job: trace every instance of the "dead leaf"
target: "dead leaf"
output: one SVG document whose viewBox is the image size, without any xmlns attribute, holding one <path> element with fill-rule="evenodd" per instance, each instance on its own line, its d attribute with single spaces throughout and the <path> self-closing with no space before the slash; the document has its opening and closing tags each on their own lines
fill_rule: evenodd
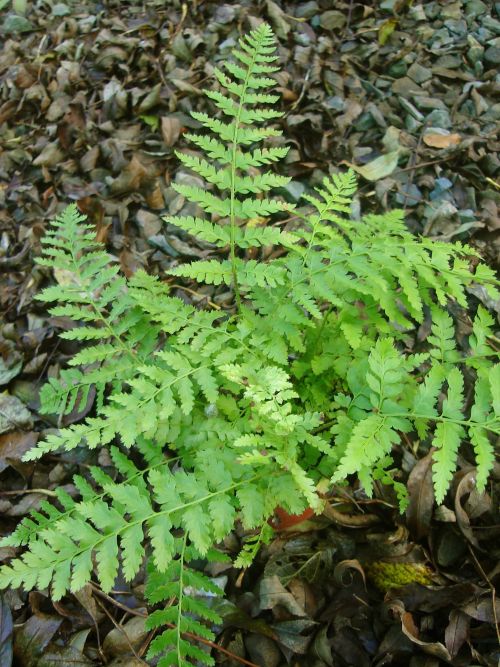
<svg viewBox="0 0 500 667">
<path fill-rule="evenodd" d="M 339 116 L 335 120 L 340 132 L 344 133 L 348 127 L 350 127 L 356 119 L 360 116 L 363 111 L 363 107 L 356 99 L 348 98 L 345 102 L 345 112 Z"/>
<path fill-rule="evenodd" d="M 484 597 L 481 599 L 472 601 L 462 607 L 461 610 L 470 617 L 476 620 L 493 624 L 498 622 L 500 618 L 500 601 L 495 598 L 495 607 L 493 607 L 493 601 L 491 595 L 488 594 L 488 597 Z"/>
<path fill-rule="evenodd" d="M 369 162 L 365 166 L 350 165 L 353 169 L 367 180 L 372 181 L 376 181 L 384 178 L 390 175 L 397 167 L 400 153 L 399 149 L 398 149 L 381 156 Z"/>
<path fill-rule="evenodd" d="M 451 661 L 451 656 L 447 648 L 441 642 L 428 642 L 418 639 L 418 629 L 414 623 L 412 615 L 408 612 L 403 612 L 401 616 L 402 631 L 411 641 L 421 647 L 422 650 L 427 654 L 449 662 Z"/>
<path fill-rule="evenodd" d="M 10 460 L 19 461 L 22 459 L 23 455 L 35 446 L 38 440 L 38 433 L 34 432 L 28 432 L 17 431 L 5 434 L 0 436 L 0 473 L 10 465 Z"/>
<path fill-rule="evenodd" d="M 419 639 L 419 629 L 415 622 L 411 613 L 406 610 L 403 603 L 399 600 L 395 600 L 390 605 L 391 612 L 401 620 L 401 628 L 404 635 L 413 643 L 419 646 L 424 652 L 447 662 L 451 662 L 451 656 L 447 648 L 439 642 L 427 642 Z"/>
<path fill-rule="evenodd" d="M 261 609 L 268 609 L 272 610 L 275 606 L 280 605 L 289 611 L 291 615 L 302 617 L 307 616 L 303 608 L 294 597 L 281 583 L 277 575 L 269 577 L 265 577 L 261 580 L 259 589 L 260 597 L 260 605 Z"/>
<path fill-rule="evenodd" d="M 281 661 L 282 656 L 281 652 L 274 641 L 267 637 L 252 633 L 245 637 L 245 646 L 249 654 L 252 661 L 262 667 L 278 667 Z"/>
<path fill-rule="evenodd" d="M 446 148 L 457 145 L 461 142 L 461 136 L 456 133 L 448 134 L 430 133 L 426 133 L 423 137 L 424 143 L 428 146 L 441 149 Z"/>
<path fill-rule="evenodd" d="M 66 646 L 62 647 L 58 646 L 50 646 L 37 662 L 36 667 L 90 667 L 95 664 L 95 663 L 83 654 L 76 648 L 72 646 Z"/>
<path fill-rule="evenodd" d="M 334 573 L 334 580 L 339 584 L 343 586 L 350 586 L 353 579 L 353 571 L 357 571 L 361 576 L 366 590 L 366 578 L 364 569 L 357 559 L 348 559 L 340 562 L 335 566 Z M 345 573 L 349 573 L 349 579 L 347 582 L 344 578 Z"/>
<path fill-rule="evenodd" d="M 414 612 L 420 612 L 431 613 L 444 608 L 457 606 L 467 604 L 477 593 L 483 591 L 479 587 L 471 583 L 462 583 L 449 586 L 431 587 L 415 583 L 399 588 L 395 588 L 390 591 L 386 597 L 387 601 L 397 600 L 404 604 L 405 609 Z"/>
<path fill-rule="evenodd" d="M 287 649 L 294 653 L 301 655 L 307 654 L 312 635 L 302 634 L 318 625 L 316 622 L 309 619 L 294 619 L 271 625 L 276 634 L 276 638 L 279 643 Z"/>
<path fill-rule="evenodd" d="M 11 667 L 13 656 L 12 642 L 13 630 L 13 622 L 10 608 L 3 595 L 0 595 L 0 665 L 3 667 Z"/>
<path fill-rule="evenodd" d="M 20 400 L 16 397 L 4 393 L 0 395 L 0 435 L 16 429 L 31 429 L 33 426 L 33 420 L 31 414 Z"/>
<path fill-rule="evenodd" d="M 148 633 L 145 626 L 146 618 L 139 616 L 134 616 L 124 624 L 114 628 L 109 632 L 104 640 L 103 645 L 104 652 L 108 655 L 114 657 L 123 654 L 130 653 L 132 647 L 136 650 L 144 640 Z"/>
<path fill-rule="evenodd" d="M 129 163 L 116 179 L 113 182 L 111 186 L 111 190 L 114 195 L 130 192 L 139 191 L 143 184 L 149 182 L 152 178 L 151 170 L 146 167 L 137 156 L 134 155 Z"/>
<path fill-rule="evenodd" d="M 161 129 L 162 137 L 164 142 L 167 147 L 171 147 L 175 145 L 179 138 L 182 126 L 180 121 L 177 117 L 173 116 L 165 116 L 161 118 Z"/>
<path fill-rule="evenodd" d="M 465 613 L 460 610 L 453 609 L 450 613 L 448 626 L 446 627 L 445 634 L 445 645 L 452 658 L 455 658 L 459 652 L 462 646 L 469 638 L 470 619 Z"/>
<path fill-rule="evenodd" d="M 58 165 L 64 159 L 64 155 L 56 143 L 53 142 L 46 145 L 40 153 L 33 161 L 33 165 L 38 166 L 42 166 L 50 168 Z"/>
<path fill-rule="evenodd" d="M 287 15 L 285 13 L 278 4 L 270 0 L 266 0 L 266 5 L 268 16 L 278 37 L 285 40 L 291 29 Z"/>
<path fill-rule="evenodd" d="M 79 602 L 95 623 L 97 623 L 103 618 L 104 614 L 98 607 L 92 593 L 92 587 L 88 584 L 78 591 L 73 594 Z"/>
<path fill-rule="evenodd" d="M 408 525 L 415 539 L 418 540 L 428 535 L 431 522 L 434 504 L 434 491 L 432 479 L 432 452 L 417 462 L 410 473 L 407 486 L 409 493 L 409 504 L 406 513 Z"/>
<path fill-rule="evenodd" d="M 398 20 L 395 18 L 389 18 L 379 27 L 378 32 L 378 40 L 380 45 L 385 45 L 388 40 L 393 33 L 396 28 L 398 24 Z"/>
<path fill-rule="evenodd" d="M 463 535 L 471 544 L 477 548 L 479 548 L 479 544 L 473 533 L 468 515 L 462 506 L 461 501 L 463 496 L 469 494 L 475 487 L 476 471 L 472 470 L 465 474 L 458 485 L 455 496 L 454 507 L 458 526 Z"/>
<path fill-rule="evenodd" d="M 58 630 L 61 624 L 63 619 L 59 617 L 40 613 L 36 613 L 16 630 L 14 644 L 14 655 L 17 662 L 24 667 L 38 667 L 39 661 L 48 645 Z"/>
</svg>

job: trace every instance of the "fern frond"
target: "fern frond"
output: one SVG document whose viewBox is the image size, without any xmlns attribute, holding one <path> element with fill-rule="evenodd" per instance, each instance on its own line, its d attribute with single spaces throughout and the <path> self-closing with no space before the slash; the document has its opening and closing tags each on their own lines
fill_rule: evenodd
<svg viewBox="0 0 500 667">
<path fill-rule="evenodd" d="M 464 432 L 464 427 L 459 422 L 462 418 L 462 407 L 464 399 L 463 392 L 464 381 L 461 371 L 452 367 L 447 376 L 448 389 L 447 396 L 443 403 L 442 416 L 446 419 L 438 423 L 432 444 L 437 448 L 433 455 L 433 478 L 437 502 L 442 503 L 451 480 L 452 474 L 456 467 L 456 457 L 461 438 Z"/>
<path fill-rule="evenodd" d="M 205 623 L 220 624 L 223 620 L 205 601 L 223 594 L 223 591 L 201 572 L 190 567 L 190 563 L 200 557 L 196 550 L 188 546 L 185 539 L 177 538 L 174 548 L 179 557 L 172 561 L 165 572 L 158 572 L 151 564 L 148 568 L 148 575 L 145 592 L 146 597 L 151 604 L 168 603 L 165 607 L 150 614 L 146 622 L 147 630 L 153 630 L 167 626 L 165 630 L 154 639 L 150 646 L 147 657 L 151 659 L 162 656 L 157 664 L 161 667 L 168 665 L 215 664 L 212 658 L 189 639 L 193 635 L 214 641 L 214 634 Z M 208 554 L 210 560 L 223 560 L 222 554 L 213 551 Z"/>
<path fill-rule="evenodd" d="M 76 591 L 89 581 L 92 573 L 92 554 L 96 555 L 98 579 L 105 591 L 112 589 L 120 564 L 127 580 L 133 578 L 141 565 L 144 555 L 144 531 L 151 538 L 156 566 L 165 571 L 175 554 L 175 541 L 171 533 L 173 527 L 182 527 L 199 555 L 206 554 L 214 541 L 214 533 L 220 536 L 224 525 L 231 529 L 227 520 L 211 522 L 210 502 L 227 496 L 227 504 L 237 488 L 252 482 L 246 480 L 221 489 L 218 478 L 208 479 L 202 474 L 181 472 L 173 474 L 164 463 L 146 470 L 151 492 L 142 484 L 137 484 L 133 479 L 137 474 L 132 467 L 132 481 L 117 483 L 96 468 L 90 470 L 94 480 L 103 490 L 99 493 L 89 494 L 80 502 L 61 497 L 66 511 L 62 512 L 48 505 L 42 506 L 48 517 L 38 514 L 31 519 L 25 520 L 11 538 L 7 538 L 4 544 L 22 543 L 29 539 L 29 551 L 10 565 L 0 569 L 0 586 L 47 586 L 52 579 L 54 599 L 58 599 L 69 590 Z M 219 499 L 217 507 L 223 506 Z M 35 530 L 35 539 L 30 539 Z"/>
</svg>

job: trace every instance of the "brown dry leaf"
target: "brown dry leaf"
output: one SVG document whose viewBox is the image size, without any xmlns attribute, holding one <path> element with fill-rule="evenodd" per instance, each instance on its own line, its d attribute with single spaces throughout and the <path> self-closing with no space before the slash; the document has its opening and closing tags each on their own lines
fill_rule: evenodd
<svg viewBox="0 0 500 667">
<path fill-rule="evenodd" d="M 353 579 L 353 571 L 357 571 L 361 576 L 366 590 L 366 576 L 363 568 L 357 559 L 348 559 L 340 562 L 335 566 L 334 573 L 334 580 L 339 584 L 345 586 L 350 586 Z M 349 578 L 347 582 L 344 578 L 345 573 L 349 573 Z"/>
<path fill-rule="evenodd" d="M 302 617 L 306 616 L 304 609 L 293 596 L 281 583 L 277 575 L 266 577 L 261 580 L 259 589 L 260 597 L 260 609 L 272 609 L 278 605 L 283 606 L 291 615 Z"/>
<path fill-rule="evenodd" d="M 470 619 L 463 611 L 454 609 L 450 613 L 448 626 L 446 627 L 445 634 L 445 644 L 447 649 L 452 657 L 455 658 L 464 643 L 469 640 Z"/>
<path fill-rule="evenodd" d="M 422 650 L 427 654 L 449 662 L 451 661 L 451 656 L 447 648 L 441 642 L 426 642 L 418 639 L 418 629 L 414 623 L 412 615 L 408 612 L 403 612 L 401 616 L 402 631 L 411 641 L 421 647 Z"/>
<path fill-rule="evenodd" d="M 65 157 L 63 151 L 59 148 L 55 142 L 53 142 L 46 145 L 40 153 L 33 161 L 33 165 L 38 166 L 42 166 L 51 168 L 56 167 L 59 163 L 63 161 Z"/>
<path fill-rule="evenodd" d="M 404 635 L 413 643 L 419 646 L 426 654 L 431 655 L 447 662 L 451 662 L 451 656 L 447 648 L 441 642 L 427 642 L 419 639 L 419 630 L 410 612 L 406 611 L 404 604 L 399 600 L 394 600 L 390 605 L 390 609 L 394 615 L 400 618 L 401 622 L 401 628 Z"/>
<path fill-rule="evenodd" d="M 354 99 L 350 98 L 346 100 L 346 111 L 341 115 L 336 118 L 336 123 L 341 133 L 345 132 L 348 127 L 352 125 L 355 120 L 360 116 L 363 111 L 362 105 Z"/>
<path fill-rule="evenodd" d="M 0 595 L 0 665 L 7 667 L 11 666 L 13 654 L 12 649 L 13 621 L 11 611 L 9 606 L 3 595 Z"/>
<path fill-rule="evenodd" d="M 99 622 L 103 618 L 104 614 L 98 607 L 93 595 L 91 586 L 88 584 L 78 591 L 73 594 L 79 602 L 95 623 Z"/>
<path fill-rule="evenodd" d="M 416 583 L 393 589 L 389 592 L 386 599 L 396 601 L 404 605 L 405 609 L 414 612 L 419 612 L 432 613 L 443 608 L 463 605 L 467 605 L 477 594 L 483 592 L 478 586 L 467 582 L 450 586 L 432 587 L 426 586 Z"/>
<path fill-rule="evenodd" d="M 130 192 L 135 192 L 139 190 L 143 184 L 151 180 L 152 177 L 151 170 L 146 167 L 136 155 L 134 155 L 129 163 L 116 179 L 113 182 L 111 186 L 111 190 L 114 195 Z"/>
<path fill-rule="evenodd" d="M 432 478 L 432 452 L 431 452 L 415 464 L 408 478 L 409 504 L 406 514 L 408 525 L 413 535 L 414 539 L 418 540 L 428 535 L 431 523 L 434 504 L 434 492 Z"/>
<path fill-rule="evenodd" d="M 38 440 L 38 433 L 34 432 L 28 432 L 17 431 L 0 436 L 0 473 L 10 465 L 10 461 L 20 461 L 25 453 L 35 446 Z"/>
<path fill-rule="evenodd" d="M 31 429 L 33 426 L 33 420 L 31 414 L 21 401 L 16 396 L 12 396 L 6 393 L 0 393 L 0 434 L 7 433 L 17 429 Z"/>
<path fill-rule="evenodd" d="M 32 616 L 23 624 L 18 629 L 15 635 L 14 646 L 14 655 L 17 663 L 26 667 L 37 667 L 42 656 L 46 648 L 58 630 L 63 620 L 62 618 L 37 612 Z"/>
<path fill-rule="evenodd" d="M 114 628 L 110 631 L 104 640 L 103 645 L 104 652 L 108 655 L 113 657 L 131 652 L 131 647 L 137 650 L 146 637 L 148 633 L 145 626 L 146 618 L 139 616 L 134 616 L 124 624 Z"/>
<path fill-rule="evenodd" d="M 162 137 L 164 142 L 167 147 L 171 147 L 175 145 L 179 138 L 182 126 L 180 120 L 173 116 L 165 116 L 161 118 L 161 129 Z"/>
<path fill-rule="evenodd" d="M 491 595 L 488 595 L 479 600 L 476 599 L 465 605 L 461 608 L 464 613 L 476 620 L 493 624 L 493 623 L 497 623 L 500 618 L 500 601 L 495 598 L 495 606 L 493 606 L 493 601 Z"/>
<path fill-rule="evenodd" d="M 457 521 L 457 525 L 464 536 L 471 544 L 477 548 L 479 548 L 478 542 L 472 531 L 469 517 L 461 504 L 462 497 L 472 492 L 475 488 L 476 471 L 473 470 L 464 475 L 457 487 L 454 504 L 455 514 Z"/>
<path fill-rule="evenodd" d="M 441 149 L 446 148 L 457 145 L 462 141 L 461 137 L 458 133 L 446 134 L 446 135 L 435 133 L 426 133 L 423 137 L 423 141 L 427 146 Z"/>
</svg>

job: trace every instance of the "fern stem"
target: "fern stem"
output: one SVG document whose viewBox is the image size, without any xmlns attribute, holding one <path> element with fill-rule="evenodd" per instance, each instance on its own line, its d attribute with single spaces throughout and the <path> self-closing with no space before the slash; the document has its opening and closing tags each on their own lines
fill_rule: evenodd
<svg viewBox="0 0 500 667">
<path fill-rule="evenodd" d="M 425 415 L 413 413 L 404 412 L 400 413 L 381 414 L 382 417 L 394 417 L 414 419 L 424 419 L 430 421 L 456 424 L 468 427 L 473 426 L 480 427 L 494 434 L 500 434 L 500 425 L 497 418 L 492 419 L 482 423 L 475 422 L 470 420 L 459 420 L 441 416 L 439 415 Z M 331 419 L 312 430 L 312 434 L 318 434 L 327 430 L 337 423 L 337 419 Z M 488 425 L 492 424 L 493 428 Z"/>
<path fill-rule="evenodd" d="M 182 653 L 181 646 L 182 634 L 181 629 L 183 605 L 184 586 L 183 582 L 185 553 L 187 544 L 187 532 L 185 532 L 182 544 L 182 548 L 179 555 L 179 572 L 178 589 L 179 589 L 177 605 L 176 641 L 177 658 L 180 666 L 182 664 Z"/>
<path fill-rule="evenodd" d="M 319 327 L 318 333 L 311 350 L 311 356 L 315 356 L 314 355 L 317 349 L 322 336 L 328 319 L 334 308 L 334 304 L 330 304 L 330 305 L 324 314 L 323 318 Z"/>
</svg>

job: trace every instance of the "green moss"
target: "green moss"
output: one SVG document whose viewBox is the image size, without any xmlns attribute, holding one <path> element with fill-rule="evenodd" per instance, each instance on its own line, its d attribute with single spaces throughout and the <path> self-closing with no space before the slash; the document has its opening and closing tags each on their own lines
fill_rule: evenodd
<svg viewBox="0 0 500 667">
<path fill-rule="evenodd" d="M 378 561 L 371 564 L 365 568 L 368 577 L 381 591 L 386 592 L 391 589 L 414 583 L 419 583 L 423 585 L 428 585 L 432 583 L 432 570 L 425 565 L 418 563 L 389 563 L 382 561 Z"/>
</svg>

